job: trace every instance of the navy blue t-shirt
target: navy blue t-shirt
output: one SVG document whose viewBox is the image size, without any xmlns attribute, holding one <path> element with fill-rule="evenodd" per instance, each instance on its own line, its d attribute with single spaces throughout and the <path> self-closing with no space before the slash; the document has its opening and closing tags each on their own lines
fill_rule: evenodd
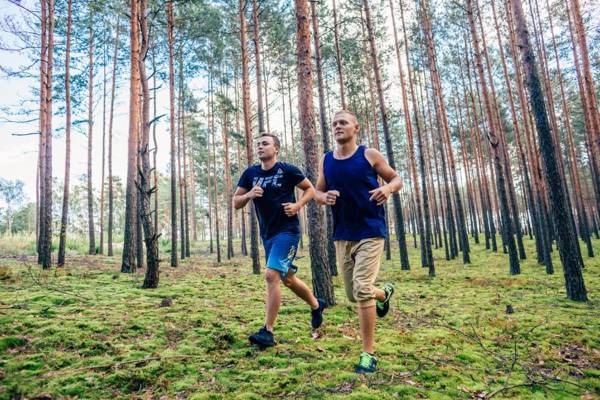
<svg viewBox="0 0 600 400">
<path fill-rule="evenodd" d="M 259 222 L 261 236 L 263 240 L 268 239 L 281 232 L 299 233 L 299 220 L 296 214 L 290 218 L 285 214 L 282 203 L 295 203 L 294 187 L 305 179 L 304 175 L 296 166 L 278 161 L 270 170 L 262 170 L 261 165 L 257 164 L 250 167 L 245 170 L 239 179 L 238 186 L 249 191 L 258 184 L 264 191 L 262 197 L 258 197 L 253 199 Z"/>
<path fill-rule="evenodd" d="M 361 145 L 351 157 L 339 160 L 334 157 L 332 151 L 325 154 L 323 170 L 327 190 L 337 190 L 340 194 L 332 208 L 333 224 L 333 240 L 359 241 L 364 239 L 376 237 L 383 237 L 387 236 L 384 207 L 371 200 L 369 191 L 378 188 L 377 174 L 365 156 L 366 148 Z"/>
</svg>

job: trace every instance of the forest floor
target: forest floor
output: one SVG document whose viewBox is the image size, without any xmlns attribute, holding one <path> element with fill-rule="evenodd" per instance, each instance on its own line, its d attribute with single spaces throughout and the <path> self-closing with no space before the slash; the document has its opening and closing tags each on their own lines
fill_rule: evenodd
<svg viewBox="0 0 600 400">
<path fill-rule="evenodd" d="M 430 279 L 419 265 L 419 251 L 411 247 L 411 271 L 400 271 L 397 249 L 391 261 L 383 261 L 379 282 L 394 281 L 396 289 L 390 314 L 377 322 L 377 351 L 380 372 L 365 377 L 352 372 L 361 348 L 356 313 L 345 297 L 340 277 L 334 278 L 337 305 L 325 311 L 325 321 L 316 338 L 311 334 L 309 308 L 283 287 L 283 302 L 275 330 L 278 346 L 262 351 L 250 345 L 246 337 L 262 325 L 264 312 L 264 277 L 252 274 L 250 259 L 238 257 L 219 265 L 200 248 L 176 270 L 168 266 L 168 255 L 162 263 L 160 287 L 154 290 L 140 289 L 144 273 L 120 274 L 120 257 L 91 256 L 70 256 L 67 267 L 42 272 L 32 257 L 0 258 L 0 399 L 50 399 L 61 398 L 208 399 L 323 398 L 356 399 L 429 398 L 433 399 L 504 398 L 541 399 L 594 399 L 600 397 L 600 245 L 596 246 L 597 258 L 586 259 L 585 280 L 591 301 L 583 304 L 566 300 L 561 264 L 556 259 L 556 274 L 550 276 L 534 261 L 533 242 L 527 241 L 528 259 L 522 263 L 522 275 L 509 276 L 507 256 L 486 251 L 482 245 L 472 245 L 472 264 L 465 266 L 458 260 L 445 261 L 442 250 L 435 250 L 437 277 Z M 307 249 L 298 263 L 302 280 L 311 281 Z M 162 299 L 172 299 L 171 305 L 161 306 Z"/>
</svg>

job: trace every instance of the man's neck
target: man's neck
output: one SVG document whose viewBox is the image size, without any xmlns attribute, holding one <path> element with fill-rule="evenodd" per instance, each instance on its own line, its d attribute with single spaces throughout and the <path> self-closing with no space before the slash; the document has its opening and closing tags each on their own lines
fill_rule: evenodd
<svg viewBox="0 0 600 400">
<path fill-rule="evenodd" d="M 261 169 L 266 171 L 271 169 L 276 163 L 278 158 L 274 157 L 272 159 L 266 160 L 261 160 Z"/>
<path fill-rule="evenodd" d="M 358 145 L 355 140 L 351 140 L 343 144 L 337 143 L 336 146 L 336 152 L 338 157 L 343 158 L 350 156 L 355 152 L 358 147 Z"/>
</svg>

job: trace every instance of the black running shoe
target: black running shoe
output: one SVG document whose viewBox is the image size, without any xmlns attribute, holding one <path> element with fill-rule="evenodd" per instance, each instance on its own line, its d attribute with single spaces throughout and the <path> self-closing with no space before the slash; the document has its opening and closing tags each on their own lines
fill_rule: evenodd
<svg viewBox="0 0 600 400">
<path fill-rule="evenodd" d="M 326 306 L 325 302 L 321 299 L 317 299 L 318 301 L 318 308 L 313 310 L 311 310 L 311 324 L 313 329 L 316 329 L 320 327 L 323 321 L 323 312 L 326 307 Z"/>
<path fill-rule="evenodd" d="M 384 301 L 376 300 L 376 312 L 378 317 L 384 317 L 388 313 L 389 309 L 390 298 L 391 298 L 394 292 L 394 286 L 390 283 L 386 283 L 383 288 L 384 292 L 386 293 L 386 297 Z"/>
<path fill-rule="evenodd" d="M 252 343 L 264 348 L 265 347 L 270 347 L 275 346 L 276 343 L 274 339 L 273 333 L 267 330 L 264 325 L 258 332 L 253 334 L 249 336 L 249 341 Z"/>
</svg>

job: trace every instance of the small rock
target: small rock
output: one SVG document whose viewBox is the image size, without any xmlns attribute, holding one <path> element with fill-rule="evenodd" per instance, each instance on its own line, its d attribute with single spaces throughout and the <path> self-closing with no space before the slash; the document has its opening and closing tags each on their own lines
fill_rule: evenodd
<svg viewBox="0 0 600 400">
<path fill-rule="evenodd" d="M 514 310 L 512 305 L 510 304 L 509 303 L 506 307 L 506 311 L 505 309 L 506 314 L 510 314 L 514 313 Z"/>
<path fill-rule="evenodd" d="M 173 302 L 174 301 L 170 298 L 163 298 L 161 302 L 160 307 L 168 307 L 172 306 Z"/>
</svg>

